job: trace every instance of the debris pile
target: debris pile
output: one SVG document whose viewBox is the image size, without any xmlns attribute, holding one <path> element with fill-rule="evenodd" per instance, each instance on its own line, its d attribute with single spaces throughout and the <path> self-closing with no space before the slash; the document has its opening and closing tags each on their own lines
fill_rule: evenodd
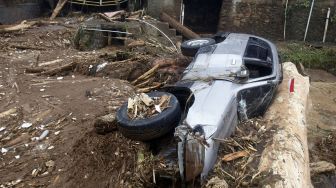
<svg viewBox="0 0 336 188">
<path fill-rule="evenodd" d="M 261 154 L 266 144 L 271 141 L 272 130 L 274 130 L 274 127 L 266 128 L 267 123 L 260 119 L 255 118 L 242 123 L 236 128 L 235 134 L 228 138 L 222 140 L 218 139 L 218 141 L 222 143 L 220 147 L 219 156 L 222 156 L 217 162 L 213 172 L 208 179 L 209 181 L 214 178 L 220 179 L 227 182 L 230 187 L 239 187 L 243 186 L 254 187 L 258 187 L 263 180 L 266 176 L 266 174 L 261 174 L 258 170 L 258 166 Z"/>
<path fill-rule="evenodd" d="M 160 97 L 151 97 L 144 93 L 142 93 L 137 95 L 133 98 L 129 98 L 127 107 L 128 117 L 131 119 L 144 119 L 152 117 L 162 112 L 169 107 L 170 97 L 171 96 L 165 95 L 164 95 Z"/>
</svg>

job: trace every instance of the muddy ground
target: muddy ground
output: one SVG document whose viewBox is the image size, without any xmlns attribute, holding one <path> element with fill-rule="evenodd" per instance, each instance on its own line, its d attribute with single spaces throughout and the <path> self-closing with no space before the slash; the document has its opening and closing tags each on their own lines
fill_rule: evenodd
<svg viewBox="0 0 336 188">
<path fill-rule="evenodd" d="M 103 49 L 84 52 L 72 48 L 72 40 L 76 32 L 76 28 L 82 18 L 71 18 L 67 20 L 58 20 L 62 23 L 73 22 L 66 26 L 51 24 L 45 24 L 22 31 L 0 34 L 0 62 L 0 112 L 5 112 L 0 115 L 0 144 L 2 151 L 0 158 L 0 187 L 115 187 L 142 186 L 137 165 L 137 152 L 144 150 L 144 144 L 126 139 L 118 132 L 105 135 L 99 135 L 94 132 L 93 125 L 96 117 L 115 112 L 118 107 L 136 92 L 136 87 L 128 82 L 133 80 L 151 68 L 153 64 L 161 61 L 154 61 L 163 57 L 159 54 L 148 53 L 149 50 L 139 49 L 129 49 L 122 45 L 108 47 Z M 39 68 L 37 64 L 41 65 L 52 60 L 54 64 L 40 67 L 49 70 L 72 63 L 77 63 L 72 69 L 51 74 L 37 73 L 30 73 Z M 168 71 L 161 70 L 151 81 L 155 83 L 160 81 L 171 82 L 178 78 L 178 70 Z M 97 71 L 97 65 L 107 63 L 103 70 Z M 39 139 L 43 133 L 48 133 L 45 138 Z"/>
<path fill-rule="evenodd" d="M 130 83 L 157 63 L 162 56 L 181 63 L 181 67 L 174 65 L 172 69 L 159 70 L 152 82 L 163 82 L 172 83 L 177 80 L 181 72 L 181 68 L 186 65 L 189 60 L 165 52 L 154 47 L 149 50 L 144 48 L 127 48 L 123 45 L 111 46 L 99 50 L 79 51 L 73 48 L 72 41 L 76 28 L 84 18 L 75 17 L 56 20 L 63 24 L 44 24 L 22 31 L 0 34 L 0 113 L 0 148 L 3 148 L 0 155 L 0 187 L 154 187 L 151 168 L 145 168 L 146 164 L 142 164 L 147 157 L 151 158 L 147 144 L 126 139 L 117 131 L 104 135 L 97 134 L 94 130 L 93 125 L 97 117 L 113 112 L 132 95 L 139 89 Z M 268 137 L 266 132 L 259 132 L 264 123 L 261 119 L 255 119 L 239 126 L 234 136 L 226 141 L 221 148 L 220 158 L 214 171 L 209 178 L 214 180 L 218 179 L 227 181 L 230 187 L 235 186 L 259 186 L 264 177 L 259 176 L 255 177 L 258 158 Z M 311 161 L 327 160 L 335 164 L 335 133 L 335 102 L 335 77 L 326 73 L 325 77 L 319 70 L 309 70 L 312 77 L 312 86 L 311 90 L 312 108 L 309 121 L 312 126 L 311 133 L 318 129 L 321 134 L 310 134 Z M 41 67 L 49 70 L 72 63 L 77 65 L 69 69 L 52 74 L 32 73 L 28 70 L 39 68 L 38 64 L 42 64 L 52 61 L 57 63 Z M 226 154 L 242 150 L 241 146 L 248 149 L 252 154 L 232 162 L 223 162 L 221 158 Z M 109 64 L 103 69 L 97 72 L 97 67 L 105 63 Z M 216 181 L 211 181 L 206 185 L 210 187 L 216 185 Z M 318 176 L 314 181 L 316 186 L 319 180 Z M 332 175 L 326 174 L 328 181 Z M 238 145 L 233 141 L 239 141 Z"/>
<path fill-rule="evenodd" d="M 336 76 L 321 70 L 308 69 L 307 72 L 311 79 L 310 94 L 309 92 L 310 98 L 308 108 L 307 118 L 308 128 L 308 139 L 310 155 L 310 162 L 325 161 L 336 164 L 336 117 Z M 312 181 L 315 187 L 325 187 L 327 188 L 336 186 L 336 171 L 333 172 L 323 173 L 312 177 Z"/>
</svg>

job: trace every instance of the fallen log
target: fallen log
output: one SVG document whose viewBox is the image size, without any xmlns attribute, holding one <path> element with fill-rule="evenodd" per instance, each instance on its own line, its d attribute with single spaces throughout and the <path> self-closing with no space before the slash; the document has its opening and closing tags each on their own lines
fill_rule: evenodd
<svg viewBox="0 0 336 188">
<path fill-rule="evenodd" d="M 177 21 L 173 18 L 171 17 L 167 14 L 163 12 L 162 12 L 160 16 L 160 19 L 163 21 L 168 22 L 169 25 L 174 28 L 181 33 L 183 33 L 181 34 L 189 39 L 193 39 L 200 38 L 200 36 L 188 28 L 184 26 Z"/>
<path fill-rule="evenodd" d="M 42 72 L 41 75 L 53 76 L 59 73 L 67 71 L 70 71 L 76 68 L 77 64 L 76 62 L 72 62 L 72 63 L 67 64 L 63 66 L 59 67 L 49 70 Z"/>
<path fill-rule="evenodd" d="M 40 22 L 34 21 L 28 22 L 25 20 L 23 21 L 19 24 L 15 25 L 13 25 L 3 28 L 0 29 L 0 33 L 7 32 L 21 31 L 22 30 L 27 29 L 39 23 Z"/>
<path fill-rule="evenodd" d="M 296 67 L 293 63 L 284 63 L 283 66 L 284 78 L 283 83 L 279 85 L 278 92 L 274 101 L 266 113 L 264 117 L 269 126 L 265 129 L 275 129 L 272 138 L 262 153 L 258 169 L 259 170 L 258 174 L 265 175 L 265 179 L 263 181 L 263 187 L 273 187 L 277 188 L 290 187 L 312 187 L 310 177 L 309 158 L 307 140 L 307 127 L 305 114 L 309 89 L 309 78 L 299 74 Z M 293 79 L 295 80 L 295 87 L 294 92 L 289 92 L 288 80 Z"/>
<path fill-rule="evenodd" d="M 56 6 L 56 7 L 53 12 L 50 18 L 50 20 L 52 20 L 56 18 L 60 11 L 61 11 L 68 0 L 59 0 Z"/>
</svg>

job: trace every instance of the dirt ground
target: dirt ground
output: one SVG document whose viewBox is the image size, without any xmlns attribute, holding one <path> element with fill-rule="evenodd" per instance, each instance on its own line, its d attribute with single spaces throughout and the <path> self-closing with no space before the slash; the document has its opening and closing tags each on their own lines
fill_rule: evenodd
<svg viewBox="0 0 336 188">
<path fill-rule="evenodd" d="M 5 112 L 0 114 L 0 146 L 1 150 L 0 161 L 0 187 L 126 187 L 130 186 L 139 187 L 140 180 L 137 164 L 137 153 L 144 149 L 144 144 L 127 139 L 117 132 L 105 135 L 99 135 L 92 129 L 96 117 L 115 112 L 128 97 L 134 95 L 137 88 L 129 83 L 152 67 L 153 60 L 162 56 L 145 53 L 141 51 L 127 49 L 123 46 L 111 46 L 103 49 L 84 52 L 74 49 L 71 44 L 77 26 L 83 18 L 69 18 L 57 21 L 64 24 L 45 24 L 22 31 L 0 34 L 0 71 L 0 112 Z M 76 69 L 64 71 L 53 74 L 29 73 L 32 68 L 36 69 L 40 65 L 51 61 L 55 64 L 42 66 L 48 70 L 72 63 L 77 63 Z M 176 71 L 169 75 L 161 72 L 152 82 L 163 80 L 169 82 L 177 78 Z M 131 53 L 130 57 L 119 58 L 118 51 Z M 98 72 L 97 65 L 107 62 L 103 70 Z"/>
<path fill-rule="evenodd" d="M 143 158 L 152 157 L 147 152 L 149 146 L 141 142 L 132 141 L 123 137 L 118 131 L 103 135 L 99 135 L 94 131 L 93 124 L 97 117 L 113 112 L 139 89 L 129 82 L 135 79 L 161 60 L 163 56 L 154 50 L 147 50 L 142 48 L 130 49 L 120 46 L 111 46 L 99 50 L 85 51 L 78 51 L 72 47 L 72 40 L 78 25 L 84 18 L 70 17 L 58 20 L 61 24 L 45 24 L 23 31 L 8 33 L 0 33 L 0 150 L 0 187 L 155 187 L 151 182 L 151 171 L 142 164 Z M 336 113 L 335 102 L 335 77 L 318 70 L 309 70 L 312 76 L 311 96 L 312 100 L 309 118 L 312 133 L 318 129 L 320 134 L 310 134 L 311 161 L 326 160 L 336 163 L 334 157 L 336 152 L 332 146 L 336 145 L 335 122 Z M 259 151 L 240 160 L 227 163 L 219 160 L 213 173 L 209 179 L 218 177 L 227 181 L 230 186 L 258 186 L 264 177 L 260 176 L 255 177 L 257 162 L 268 135 L 259 131 L 263 124 L 262 120 L 256 119 L 246 122 L 246 126 L 239 127 L 235 134 L 223 144 L 219 157 L 222 158 L 225 154 L 238 151 L 243 147 L 251 151 Z M 54 64 L 41 67 L 48 70 L 75 62 L 77 67 L 52 74 L 28 73 L 30 69 L 40 67 L 36 64 L 50 63 L 52 60 Z M 168 83 L 176 81 L 181 72 L 174 64 L 173 69 L 160 70 L 152 82 L 164 81 Z M 98 66 L 106 62 L 107 66 L 101 71 L 97 71 Z M 178 59 L 175 55 L 169 54 L 168 58 Z M 182 63 L 184 67 L 189 60 L 184 59 Z M 121 57 L 120 54 L 128 54 L 127 57 Z M 210 180 L 206 187 L 212 187 Z M 332 175 L 327 175 L 328 182 Z M 239 141 L 238 145 L 233 141 Z"/>
<path fill-rule="evenodd" d="M 322 70 L 314 70 L 308 69 L 307 72 L 311 79 L 309 107 L 307 116 L 308 130 L 308 139 L 310 154 L 310 162 L 325 161 L 330 162 L 336 165 L 336 146 L 335 148 L 336 142 L 336 76 L 333 75 Z M 336 172 L 331 172 L 318 175 L 312 177 L 312 181 L 315 187 L 323 187 L 327 188 L 336 186 Z"/>
</svg>

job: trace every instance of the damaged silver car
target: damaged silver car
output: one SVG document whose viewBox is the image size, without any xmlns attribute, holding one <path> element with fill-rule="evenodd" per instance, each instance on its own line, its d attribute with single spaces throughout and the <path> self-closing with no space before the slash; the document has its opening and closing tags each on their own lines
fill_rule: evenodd
<svg viewBox="0 0 336 188">
<path fill-rule="evenodd" d="M 157 153 L 163 158 L 176 158 L 167 160 L 167 165 L 177 165 L 181 182 L 189 182 L 200 176 L 201 181 L 206 177 L 216 162 L 219 145 L 219 141 L 230 136 L 233 132 L 238 122 L 264 114 L 271 102 L 277 87 L 282 80 L 282 69 L 277 50 L 274 44 L 263 38 L 251 35 L 232 33 L 220 33 L 211 38 L 204 38 L 185 41 L 181 46 L 182 53 L 187 56 L 195 56 L 192 62 L 185 70 L 182 79 L 173 86 L 163 88 L 161 92 L 153 92 L 148 95 L 156 97 L 165 93 L 172 96 L 169 106 L 173 107 L 148 120 L 132 120 L 127 118 L 126 103 L 117 113 L 120 130 L 126 137 L 146 141 L 155 139 L 155 145 L 163 145 Z M 171 141 L 166 141 L 168 132 L 175 132 L 169 136 Z M 158 141 L 162 136 L 164 141 Z"/>
</svg>

